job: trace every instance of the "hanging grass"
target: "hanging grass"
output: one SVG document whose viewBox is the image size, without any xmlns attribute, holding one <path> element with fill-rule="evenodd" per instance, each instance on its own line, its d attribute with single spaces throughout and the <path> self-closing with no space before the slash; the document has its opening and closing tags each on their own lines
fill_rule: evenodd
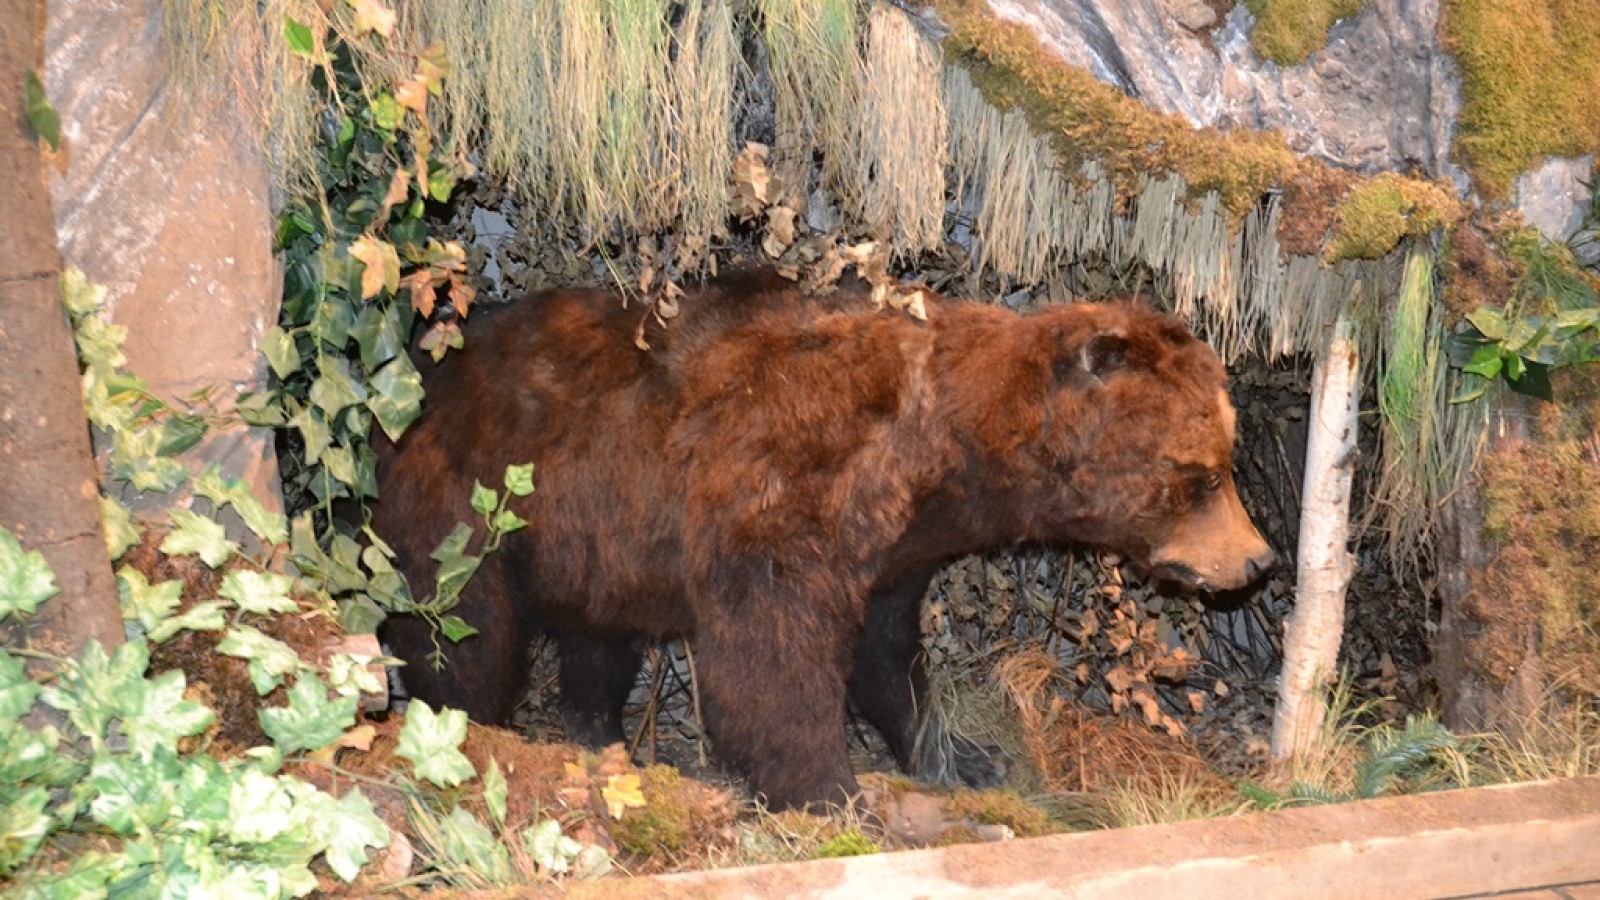
<svg viewBox="0 0 1600 900">
<path fill-rule="evenodd" d="M 945 202 L 945 175 L 948 153 L 948 126 L 941 81 L 942 58 L 936 45 L 924 38 L 911 18 L 887 6 L 875 6 L 868 19 L 869 34 L 855 181 L 862 189 L 862 218 L 883 228 L 898 252 L 932 249 L 942 243 Z"/>
<path fill-rule="evenodd" d="M 809 182 L 814 150 L 822 152 L 822 185 L 832 190 L 848 209 L 859 204 L 859 187 L 852 178 L 861 90 L 858 39 L 859 4 L 854 0 L 765 0 L 759 5 L 774 94 L 777 128 L 774 165 L 786 184 L 798 187 Z"/>
</svg>

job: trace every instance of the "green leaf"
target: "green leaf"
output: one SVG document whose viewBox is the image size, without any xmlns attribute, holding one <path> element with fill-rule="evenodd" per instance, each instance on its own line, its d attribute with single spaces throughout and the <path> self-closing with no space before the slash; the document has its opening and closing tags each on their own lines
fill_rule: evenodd
<svg viewBox="0 0 1600 900">
<path fill-rule="evenodd" d="M 131 513 L 126 506 L 116 499 L 103 493 L 99 501 L 108 554 L 111 561 L 116 561 L 129 549 L 137 544 L 141 538 L 141 532 L 134 522 Z"/>
<path fill-rule="evenodd" d="M 298 677 L 295 685 L 289 692 L 289 706 L 260 710 L 259 717 L 263 729 L 281 751 L 287 754 L 295 751 L 320 749 L 338 739 L 354 722 L 358 699 L 352 696 L 338 696 L 330 700 L 325 683 L 313 674 L 305 673 Z"/>
<path fill-rule="evenodd" d="M 30 710 L 42 689 L 40 685 L 29 677 L 24 664 L 0 647 L 0 719 L 21 717 Z"/>
<path fill-rule="evenodd" d="M 59 592 L 54 576 L 43 556 L 35 551 L 25 551 L 18 540 L 6 529 L 0 527 L 0 620 L 14 614 L 31 615 L 45 601 Z"/>
<path fill-rule="evenodd" d="M 46 141 L 54 152 L 60 152 L 61 130 L 60 116 L 48 100 L 42 83 L 36 71 L 30 68 L 26 71 L 24 83 L 24 110 L 26 119 L 34 133 Z"/>
<path fill-rule="evenodd" d="M 377 305 L 370 305 L 365 307 L 357 317 L 350 333 L 352 338 L 356 341 L 364 368 L 370 373 L 403 352 L 403 336 L 393 327 L 394 317 Z"/>
<path fill-rule="evenodd" d="M 328 293 L 316 307 L 315 313 L 308 329 L 310 334 L 342 353 L 348 341 L 349 330 L 354 320 L 354 312 L 349 298 L 335 293 Z"/>
<path fill-rule="evenodd" d="M 1536 362 L 1527 362 L 1522 376 L 1509 382 L 1513 391 L 1524 395 L 1536 397 L 1547 402 L 1554 402 L 1553 388 L 1549 375 L 1550 367 Z"/>
<path fill-rule="evenodd" d="M 496 825 L 503 828 L 505 824 L 508 794 L 508 784 L 495 758 L 491 756 L 488 766 L 483 775 L 483 799 Z"/>
<path fill-rule="evenodd" d="M 464 639 L 479 634 L 478 630 L 456 615 L 446 615 L 440 621 L 440 628 L 443 634 L 452 642 L 459 642 Z"/>
<path fill-rule="evenodd" d="M 180 767 L 170 753 L 159 752 L 149 762 L 124 754 L 98 754 L 92 766 L 86 783 L 96 794 L 89 806 L 91 818 L 124 837 L 158 830 L 175 811 L 175 789 L 180 780 Z"/>
<path fill-rule="evenodd" d="M 332 444 L 333 437 L 331 429 L 315 407 L 306 407 L 292 417 L 287 424 L 298 429 L 303 443 L 307 465 L 320 462 L 322 456 Z"/>
<path fill-rule="evenodd" d="M 239 550 L 239 544 L 227 539 L 225 529 L 213 520 L 189 510 L 174 509 L 169 513 L 174 529 L 161 541 L 160 550 L 169 555 L 198 555 L 211 569 L 219 568 Z"/>
<path fill-rule="evenodd" d="M 528 522 L 508 509 L 499 512 L 495 517 L 492 524 L 494 530 L 502 534 L 510 534 L 527 526 Z"/>
<path fill-rule="evenodd" d="M 326 671 L 330 688 L 343 695 L 356 696 L 364 694 L 382 695 L 387 689 L 382 675 L 371 668 L 372 658 L 348 653 L 335 653 L 327 660 Z"/>
<path fill-rule="evenodd" d="M 514 877 L 508 850 L 483 823 L 460 806 L 455 806 L 448 817 L 435 820 L 440 855 L 450 864 L 469 870 L 488 884 L 508 884 Z"/>
<path fill-rule="evenodd" d="M 369 799 L 357 789 L 352 789 L 325 808 L 324 814 L 316 817 L 313 825 L 322 843 L 326 845 L 325 858 L 328 865 L 338 876 L 347 882 L 353 881 L 367 861 L 366 848 L 386 848 L 392 840 L 389 829 L 377 815 Z"/>
<path fill-rule="evenodd" d="M 1510 381 L 1515 382 L 1519 380 L 1526 369 L 1526 365 L 1521 356 L 1514 354 L 1509 354 L 1504 359 L 1504 372 Z"/>
<path fill-rule="evenodd" d="M 373 375 L 370 382 L 372 393 L 366 403 L 391 441 L 397 441 L 421 413 L 421 404 L 424 394 L 420 374 L 407 356 L 402 353 Z"/>
<path fill-rule="evenodd" d="M 1479 348 L 1474 354 L 1470 362 L 1462 368 L 1464 372 L 1477 375 L 1491 380 L 1499 374 L 1504 364 L 1504 359 L 1498 346 L 1490 345 Z"/>
<path fill-rule="evenodd" d="M 400 125 L 404 118 L 405 110 L 392 95 L 383 92 L 373 99 L 371 108 L 374 124 L 379 128 L 385 131 L 393 131 Z"/>
<path fill-rule="evenodd" d="M 474 776 L 475 772 L 469 760 L 457 749 L 466 737 L 467 719 L 465 712 L 446 708 L 437 714 L 421 699 L 413 699 L 408 706 L 396 753 L 412 762 L 416 775 L 440 787 L 453 787 Z"/>
<path fill-rule="evenodd" d="M 160 439 L 155 452 L 159 457 L 172 457 L 181 454 L 195 445 L 203 438 L 209 427 L 203 418 L 196 416 L 175 414 L 165 421 L 160 432 Z"/>
<path fill-rule="evenodd" d="M 218 595 L 233 601 L 244 611 L 261 615 L 297 612 L 298 606 L 289 594 L 294 582 L 290 577 L 270 572 L 257 572 L 246 570 L 232 570 L 226 574 Z"/>
<path fill-rule="evenodd" d="M 285 425 L 288 420 L 281 401 L 276 393 L 271 391 L 262 391 L 241 394 L 235 404 L 234 411 L 246 424 L 263 427 L 276 427 Z"/>
<path fill-rule="evenodd" d="M 440 563 L 436 578 L 436 599 L 456 597 L 481 562 L 481 557 L 465 554 L 465 548 L 472 535 L 472 529 L 463 523 L 458 523 L 456 527 L 431 554 L 431 558 Z"/>
<path fill-rule="evenodd" d="M 176 754 L 178 739 L 203 732 L 216 719 L 212 711 L 200 702 L 184 699 L 186 680 L 182 671 L 170 670 L 153 679 L 142 682 L 141 687 L 126 704 L 121 717 L 121 730 L 128 740 L 130 749 L 143 760 L 149 761 L 159 748 Z"/>
<path fill-rule="evenodd" d="M 1485 337 L 1497 342 L 1504 341 L 1510 331 L 1510 326 L 1505 317 L 1503 311 L 1489 307 L 1481 307 L 1465 315 L 1468 321 L 1482 333 Z"/>
<path fill-rule="evenodd" d="M 260 348 L 274 374 L 282 381 L 301 369 L 301 359 L 292 336 L 279 326 L 275 325 L 262 336 Z"/>
<path fill-rule="evenodd" d="M 253 685 L 260 695 L 267 694 L 283 682 L 283 676 L 293 673 L 302 668 L 303 662 L 290 646 L 247 625 L 237 625 L 229 629 L 216 648 L 216 652 L 248 660 L 248 673 Z"/>
<path fill-rule="evenodd" d="M 470 498 L 471 507 L 481 515 L 487 516 L 495 509 L 499 502 L 498 493 L 492 489 L 487 488 L 475 479 Z"/>
<path fill-rule="evenodd" d="M 531 495 L 535 489 L 532 476 L 534 469 L 534 464 L 530 463 L 523 465 L 512 465 L 507 467 L 504 477 L 504 484 L 508 491 L 517 497 L 525 497 Z"/>
<path fill-rule="evenodd" d="M 309 59 L 313 57 L 315 44 L 312 33 L 309 27 L 289 17 L 285 17 L 284 26 L 284 34 L 287 45 L 292 53 L 303 58 Z"/>
<path fill-rule="evenodd" d="M 225 826 L 228 837 L 234 842 L 241 844 L 264 844 L 288 832 L 294 824 L 291 818 L 294 799 L 287 788 L 289 781 L 251 769 L 245 769 L 230 790 L 228 819 Z"/>
<path fill-rule="evenodd" d="M 322 410 L 331 418 L 347 407 L 365 401 L 368 392 L 350 375 L 347 364 L 343 359 L 330 357 L 324 360 L 320 377 L 314 381 L 309 393 L 309 398 L 314 405 Z"/>
<path fill-rule="evenodd" d="M 108 291 L 106 286 L 90 282 L 80 268 L 74 265 L 68 267 L 62 271 L 59 283 L 59 291 L 61 302 L 75 319 L 91 315 L 99 310 L 104 304 Z"/>
<path fill-rule="evenodd" d="M 383 608 L 365 593 L 359 593 L 342 599 L 339 604 L 339 620 L 342 628 L 350 634 L 375 634 L 377 627 L 388 617 Z"/>
<path fill-rule="evenodd" d="M 133 697 L 143 683 L 149 660 L 148 646 L 144 640 L 129 641 L 117 647 L 109 658 L 98 640 L 89 640 L 76 662 L 67 666 L 55 682 L 44 689 L 40 698 L 47 704 L 66 713 L 73 724 L 96 744 L 103 739 L 108 722 L 123 712 L 123 699 Z"/>
<path fill-rule="evenodd" d="M 582 845 L 561 833 L 559 822 L 553 819 L 545 819 L 523 830 L 522 835 L 525 850 L 537 865 L 546 870 L 558 874 L 566 872 L 570 864 L 582 850 Z"/>
<path fill-rule="evenodd" d="M 264 542 L 270 545 L 282 544 L 288 540 L 287 518 L 281 513 L 272 512 L 252 494 L 249 483 L 242 479 L 222 474 L 217 464 L 213 463 L 197 479 L 194 486 L 197 493 L 211 501 L 216 507 L 231 506 L 246 526 Z"/>
<path fill-rule="evenodd" d="M 446 166 L 440 166 L 431 171 L 428 178 L 429 194 L 434 201 L 441 203 L 446 202 L 456 187 L 456 176 L 453 170 Z"/>
<path fill-rule="evenodd" d="M 119 569 L 116 575 L 118 581 L 121 616 L 124 620 L 137 621 L 148 633 L 172 615 L 181 602 L 182 582 L 177 580 L 164 581 L 154 585 L 150 584 L 142 572 L 125 565 Z"/>
<path fill-rule="evenodd" d="M 226 605 L 218 601 L 203 601 L 178 615 L 163 621 L 149 631 L 148 636 L 151 641 L 157 643 L 163 643 L 181 630 L 198 631 L 216 631 L 226 627 L 224 612 Z"/>
<path fill-rule="evenodd" d="M 49 802 L 49 793 L 44 787 L 36 786 L 24 791 L 14 800 L 0 809 L 0 875 L 7 875 L 30 858 L 53 829 L 54 819 L 44 811 Z"/>
</svg>

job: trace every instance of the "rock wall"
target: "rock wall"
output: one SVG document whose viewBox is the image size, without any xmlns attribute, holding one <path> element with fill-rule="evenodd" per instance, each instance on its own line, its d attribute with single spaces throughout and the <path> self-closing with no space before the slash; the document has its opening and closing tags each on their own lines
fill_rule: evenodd
<svg viewBox="0 0 1600 900">
<path fill-rule="evenodd" d="M 155 394 L 176 404 L 195 391 L 214 386 L 213 400 L 226 411 L 239 391 L 264 386 L 266 369 L 257 349 L 258 338 L 277 319 L 281 273 L 270 244 L 273 231 L 269 173 L 238 110 L 229 103 L 202 110 L 181 109 L 169 88 L 160 28 L 161 0 L 132 0 L 111 4 L 49 0 L 47 11 L 45 83 L 70 145 L 68 168 L 51 186 L 56 228 L 64 263 L 80 267 L 92 281 L 106 285 L 111 318 L 128 329 L 127 368 L 147 380 Z M 240 427 L 213 433 L 185 456 L 194 471 L 216 460 L 225 472 L 249 481 L 257 497 L 275 510 L 282 506 L 271 433 Z M 160 495 L 125 498 L 144 511 L 162 508 L 185 498 Z"/>
<path fill-rule="evenodd" d="M 1060 56 L 1160 110 L 1182 114 L 1197 126 L 1282 130 L 1292 149 L 1333 164 L 1369 173 L 1382 170 L 1460 176 L 1448 158 L 1450 130 L 1460 106 L 1459 89 L 1437 36 L 1441 0 L 1371 0 L 1355 18 L 1334 25 L 1327 46 L 1303 65 L 1285 68 L 1256 56 L 1247 38 L 1253 17 L 1240 5 L 1219 19 L 1211 4 L 1193 0 L 991 0 L 990 6 L 1003 17 L 1028 24 Z"/>
</svg>

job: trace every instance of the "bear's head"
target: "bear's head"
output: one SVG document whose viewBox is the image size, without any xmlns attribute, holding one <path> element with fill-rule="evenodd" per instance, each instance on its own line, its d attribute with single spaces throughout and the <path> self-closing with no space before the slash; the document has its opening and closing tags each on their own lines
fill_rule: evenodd
<svg viewBox="0 0 1600 900">
<path fill-rule="evenodd" d="M 977 423 L 976 443 L 1005 460 L 1006 485 L 996 485 L 1013 511 L 1015 527 L 1033 541 L 1082 543 L 1121 552 L 1151 574 L 1206 592 L 1232 590 L 1251 583 L 1271 565 L 1274 555 L 1240 503 L 1232 473 L 1235 413 L 1226 391 L 1226 373 L 1217 355 L 1179 320 L 1132 303 L 1058 305 L 1028 317 L 1025 344 L 997 345 L 978 351 L 1002 375 L 999 399 L 990 375 L 991 406 Z"/>
</svg>

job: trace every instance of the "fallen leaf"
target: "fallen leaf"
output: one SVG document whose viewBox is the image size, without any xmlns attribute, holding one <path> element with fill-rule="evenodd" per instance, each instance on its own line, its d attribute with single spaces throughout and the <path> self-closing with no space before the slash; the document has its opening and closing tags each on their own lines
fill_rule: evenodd
<svg viewBox="0 0 1600 900">
<path fill-rule="evenodd" d="M 392 37 L 397 19 L 396 13 L 387 7 L 379 0 L 347 0 L 355 10 L 355 27 L 358 34 L 373 30 L 384 37 Z"/>
<path fill-rule="evenodd" d="M 613 819 L 620 819 L 627 808 L 640 808 L 646 805 L 639 776 L 634 772 L 611 775 L 601 793 L 609 813 Z"/>
</svg>

